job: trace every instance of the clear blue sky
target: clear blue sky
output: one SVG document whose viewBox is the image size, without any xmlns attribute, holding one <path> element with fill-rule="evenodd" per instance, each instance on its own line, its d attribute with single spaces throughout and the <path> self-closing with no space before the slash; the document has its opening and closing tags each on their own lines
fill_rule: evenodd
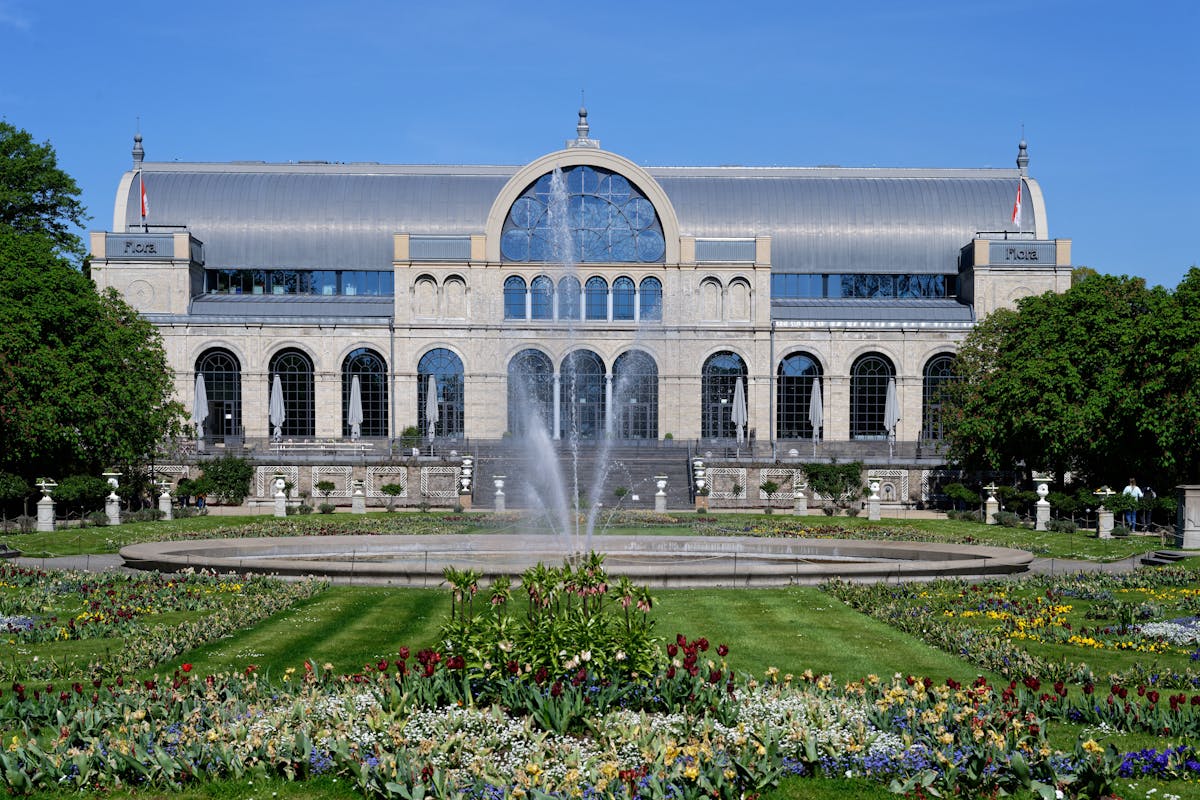
<svg viewBox="0 0 1200 800">
<path fill-rule="evenodd" d="M 1074 239 L 1074 263 L 1174 287 L 1190 265 L 1200 263 L 1200 4 L 1190 0 L 1141 3 L 992 0 L 809 3 L 801 2 L 437 2 L 222 0 L 202 3 L 0 0 L 0 117 L 55 145 L 62 166 L 78 180 L 95 229 L 109 228 L 116 182 L 127 167 L 138 116 L 149 161 L 294 160 L 522 164 L 560 147 L 573 133 L 583 88 L 594 135 L 606 148 L 645 165 L 816 165 L 930 167 L 1012 167 L 1024 123 L 1033 175 L 1045 191 L 1051 236 Z"/>
</svg>

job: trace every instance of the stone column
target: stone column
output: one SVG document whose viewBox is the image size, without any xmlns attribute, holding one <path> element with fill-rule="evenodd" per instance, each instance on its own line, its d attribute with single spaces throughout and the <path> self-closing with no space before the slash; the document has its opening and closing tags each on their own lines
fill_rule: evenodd
<svg viewBox="0 0 1200 800">
<path fill-rule="evenodd" d="M 806 495 L 802 489 L 797 489 L 794 494 L 793 513 L 798 516 L 806 516 L 809 512 Z"/>
<path fill-rule="evenodd" d="M 1114 526 L 1113 512 L 1102 506 L 1098 509 L 1098 538 L 1103 539 L 1111 539 Z"/>
<path fill-rule="evenodd" d="M 284 490 L 286 482 L 285 476 L 281 474 L 276 474 L 273 479 L 273 484 L 274 492 L 273 496 L 274 502 L 274 517 L 287 517 L 287 497 Z"/>
<path fill-rule="evenodd" d="M 169 491 L 169 484 L 164 480 L 159 483 L 161 491 L 158 501 L 158 507 L 161 514 L 161 519 L 169 521 L 173 519 L 172 497 Z"/>
<path fill-rule="evenodd" d="M 661 513 L 665 513 L 667 509 L 666 504 L 666 494 L 665 489 L 668 482 L 668 476 L 664 475 L 657 475 L 655 479 L 657 490 L 655 497 L 655 511 Z"/>
<path fill-rule="evenodd" d="M 999 510 L 999 503 L 995 496 L 995 492 L 997 488 L 993 483 L 983 488 L 989 493 L 985 503 L 985 524 L 992 525 L 997 524 L 995 517 Z"/>
<path fill-rule="evenodd" d="M 495 487 L 495 495 L 494 506 L 496 511 L 501 512 L 506 511 L 506 501 L 503 489 L 506 476 L 502 475 L 496 475 L 493 482 Z"/>
<path fill-rule="evenodd" d="M 352 507 L 352 513 L 359 514 L 366 514 L 366 499 L 363 490 L 363 484 L 361 480 L 353 480 Z"/>
<path fill-rule="evenodd" d="M 1200 485 L 1181 485 L 1176 487 L 1177 503 L 1177 510 L 1174 543 L 1176 547 L 1188 549 L 1200 548 Z"/>
<path fill-rule="evenodd" d="M 1036 491 L 1040 499 L 1036 502 L 1036 522 L 1035 529 L 1038 531 L 1046 531 L 1050 517 L 1050 505 L 1046 499 L 1049 491 L 1046 483 L 1039 480 Z"/>
<path fill-rule="evenodd" d="M 870 488 L 871 493 L 868 499 L 868 519 L 871 521 L 878 521 L 881 519 L 880 510 L 880 505 L 881 499 L 878 493 L 880 485 L 878 481 L 871 481 Z"/>
<path fill-rule="evenodd" d="M 105 505 L 105 512 L 109 525 L 119 525 L 121 521 L 120 518 L 120 499 L 116 492 L 118 485 L 118 480 L 121 474 L 116 472 L 107 472 L 102 474 L 107 480 L 112 490 L 106 498 Z"/>
<path fill-rule="evenodd" d="M 42 478 L 36 483 L 43 492 L 43 497 L 37 502 L 37 532 L 53 532 L 55 528 L 55 503 L 51 495 L 52 491 L 57 487 L 57 483 L 47 478 Z"/>
</svg>

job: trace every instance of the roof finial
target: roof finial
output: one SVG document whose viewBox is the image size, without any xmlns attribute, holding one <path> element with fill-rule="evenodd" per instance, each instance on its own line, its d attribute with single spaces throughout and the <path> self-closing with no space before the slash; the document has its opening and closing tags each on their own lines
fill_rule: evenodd
<svg viewBox="0 0 1200 800">
<path fill-rule="evenodd" d="M 144 150 L 142 144 L 142 137 L 140 133 L 140 119 L 139 121 L 138 130 L 135 134 L 134 139 L 134 146 L 132 152 L 134 169 L 139 169 L 144 159 Z"/>
<path fill-rule="evenodd" d="M 578 147 L 598 149 L 600 145 L 599 141 L 594 139 L 589 138 L 590 127 L 587 121 L 588 112 L 584 103 L 583 91 L 581 89 L 581 106 L 578 113 L 577 136 L 576 140 L 568 140 L 566 143 L 567 148 Z"/>
<path fill-rule="evenodd" d="M 1022 135 L 1019 144 L 1019 150 L 1016 162 L 1019 172 L 1021 176 L 1026 176 L 1028 173 L 1029 158 L 1027 148 L 1027 143 L 1024 136 L 1024 127 L 1022 123 Z"/>
</svg>

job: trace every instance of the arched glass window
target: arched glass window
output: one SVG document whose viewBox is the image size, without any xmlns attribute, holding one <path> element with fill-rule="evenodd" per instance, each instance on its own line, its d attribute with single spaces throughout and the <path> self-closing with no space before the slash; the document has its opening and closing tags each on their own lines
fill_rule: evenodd
<svg viewBox="0 0 1200 800">
<path fill-rule="evenodd" d="M 553 423 L 553 366 L 548 356 L 536 350 L 529 349 L 520 352 L 509 362 L 507 395 L 508 411 L 508 430 L 514 435 L 524 435 L 532 425 L 536 425 L 548 431 Z"/>
<path fill-rule="evenodd" d="M 531 283 L 531 318 L 537 320 L 549 320 L 553 318 L 553 305 L 554 285 L 551 279 L 545 276 L 537 276 Z"/>
<path fill-rule="evenodd" d="M 816 360 L 804 353 L 793 353 L 782 360 L 777 371 L 777 437 L 783 439 L 812 439 L 814 432 L 810 418 L 811 404 L 814 387 L 821 376 L 821 369 Z"/>
<path fill-rule="evenodd" d="M 359 390 L 359 410 L 362 418 L 359 435 L 363 437 L 386 437 L 388 433 L 388 387 L 386 362 L 380 354 L 367 348 L 359 348 L 350 353 L 342 364 L 342 406 L 343 436 L 352 436 L 350 414 L 352 407 L 354 378 L 358 378 Z"/>
<path fill-rule="evenodd" d="M 661 224 L 653 206 L 641 191 L 623 176 L 601 168 L 579 165 L 544 175 L 527 188 L 511 207 L 502 229 L 501 254 L 505 261 L 528 262 L 548 261 L 558 263 L 632 263 L 661 262 L 665 256 L 665 242 Z"/>
<path fill-rule="evenodd" d="M 608 283 L 601 277 L 595 276 L 588 279 L 585 286 L 586 320 L 608 320 Z"/>
<path fill-rule="evenodd" d="M 225 441 L 225 436 L 242 436 L 242 399 L 240 365 L 235 355 L 223 349 L 210 349 L 201 354 L 195 365 L 196 376 L 203 378 L 208 414 L 201 427 L 201 436 L 212 441 Z"/>
<path fill-rule="evenodd" d="M 630 321 L 635 320 L 635 285 L 632 279 L 623 276 L 617 278 L 613 284 L 613 320 Z"/>
<path fill-rule="evenodd" d="M 565 276 L 558 282 L 558 318 L 562 320 L 579 320 L 581 311 L 581 288 L 579 280 L 571 276 Z"/>
<path fill-rule="evenodd" d="M 283 437 L 311 437 L 315 435 L 315 414 L 314 369 L 310 358 L 300 350 L 291 349 L 281 351 L 272 357 L 269 367 L 270 380 L 269 391 L 273 391 L 275 377 L 279 376 L 282 393 L 284 420 L 281 427 Z"/>
<path fill-rule="evenodd" d="M 654 359 L 643 351 L 632 350 L 624 353 L 615 360 L 613 370 L 613 407 L 614 421 L 613 430 L 618 437 L 629 439 L 658 439 L 658 371 Z"/>
<path fill-rule="evenodd" d="M 737 434 L 732 418 L 736 387 L 739 380 L 743 381 L 743 393 L 749 388 L 744 384 L 748 369 L 741 357 L 731 352 L 726 351 L 717 353 L 707 359 L 702 367 L 701 394 L 701 438 L 734 438 Z"/>
<path fill-rule="evenodd" d="M 510 276 L 504 282 L 504 313 L 505 319 L 526 319 L 526 285 L 524 279 L 518 276 Z"/>
<path fill-rule="evenodd" d="M 596 353 L 585 350 L 578 350 L 569 354 L 562 362 L 560 380 L 560 435 L 565 438 L 575 435 L 587 439 L 600 437 L 605 432 L 605 404 L 606 400 L 605 371 L 603 363 Z"/>
<path fill-rule="evenodd" d="M 433 419 L 433 435 L 439 437 L 462 437 L 464 430 L 465 393 L 464 388 L 464 368 L 461 359 L 453 352 L 444 348 L 435 348 L 422 356 L 418 365 L 418 403 L 417 416 L 422 433 L 428 435 L 430 428 L 430 420 Z M 433 381 L 433 396 L 430 395 L 431 377 Z"/>
<path fill-rule="evenodd" d="M 922 428 L 921 439 L 927 441 L 938 441 L 944 438 L 942 411 L 944 393 L 950 383 L 958 379 L 954 371 L 955 360 L 952 354 L 941 354 L 935 356 L 928 361 L 924 369 L 923 378 Z"/>
<path fill-rule="evenodd" d="M 642 280 L 639 289 L 639 320 L 662 320 L 662 285 L 658 278 L 648 277 Z"/>
<path fill-rule="evenodd" d="M 886 401 L 889 381 L 895 378 L 895 371 L 890 361 L 879 355 L 869 354 L 859 358 L 854 364 L 851 371 L 850 424 L 851 439 L 886 439 L 888 433 L 885 424 Z"/>
</svg>

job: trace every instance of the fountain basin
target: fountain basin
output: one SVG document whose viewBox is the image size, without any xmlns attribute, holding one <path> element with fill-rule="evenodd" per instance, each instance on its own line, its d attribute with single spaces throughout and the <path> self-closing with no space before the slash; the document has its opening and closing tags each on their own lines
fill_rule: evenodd
<svg viewBox="0 0 1200 800">
<path fill-rule="evenodd" d="M 637 583 L 658 588 L 755 587 L 815 584 L 833 578 L 862 582 L 931 580 L 943 577 L 979 578 L 1025 572 L 1034 558 L 1029 552 L 988 546 L 877 540 L 795 539 L 747 537 L 643 536 L 592 536 L 591 549 L 605 554 L 605 565 L 610 575 L 627 575 Z M 431 588 L 441 585 L 444 566 L 481 571 L 485 582 L 501 574 L 516 577 L 539 562 L 556 566 L 573 553 L 568 542 L 557 536 L 521 534 L 477 534 L 473 535 L 352 535 L 309 537 L 218 539 L 197 541 L 139 543 L 120 550 L 127 567 L 172 572 L 192 568 L 223 572 L 272 574 L 286 577 L 321 576 L 334 582 Z"/>
</svg>

